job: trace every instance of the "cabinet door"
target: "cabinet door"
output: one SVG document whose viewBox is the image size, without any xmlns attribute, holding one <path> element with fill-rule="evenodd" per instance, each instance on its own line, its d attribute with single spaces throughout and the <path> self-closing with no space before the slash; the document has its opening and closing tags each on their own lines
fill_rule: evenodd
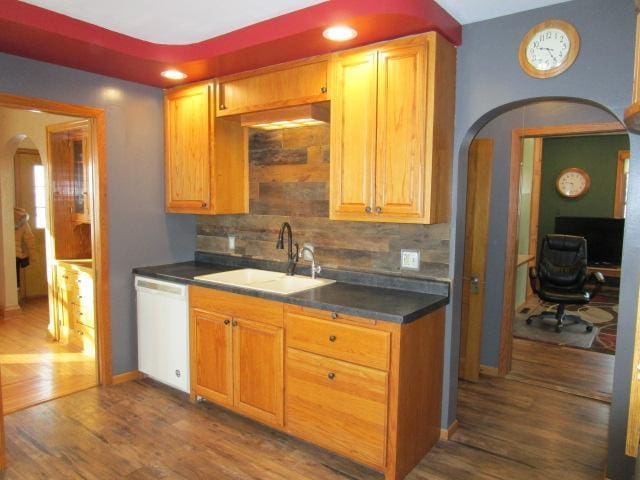
<svg viewBox="0 0 640 480">
<path fill-rule="evenodd" d="M 72 173 L 71 171 L 72 182 L 71 186 L 72 192 L 72 206 L 73 212 L 72 217 L 73 221 L 80 223 L 90 223 L 89 193 L 90 179 L 90 152 L 88 128 L 84 128 L 71 138 L 71 145 L 72 159 L 71 163 Z"/>
<path fill-rule="evenodd" d="M 278 327 L 248 320 L 234 318 L 233 322 L 234 356 L 234 392 L 235 406 L 238 411 L 265 422 L 283 426 L 283 329 Z"/>
<path fill-rule="evenodd" d="M 423 43 L 418 45 L 400 46 L 379 49 L 378 59 L 377 147 L 376 164 L 376 190 L 375 213 L 381 217 L 403 219 L 424 217 L 425 157 L 427 74 L 426 62 L 427 48 Z"/>
<path fill-rule="evenodd" d="M 220 79 L 218 85 L 217 116 L 225 116 L 309 103 L 319 102 L 327 100 L 327 75 L 328 61 L 324 59 L 294 64 L 284 67 L 268 68 L 247 74 L 236 75 Z"/>
<path fill-rule="evenodd" d="M 193 325 L 192 354 L 192 365 L 191 363 L 193 393 L 224 405 L 233 406 L 232 349 L 232 334 L 231 321 L 230 317 L 192 308 L 191 312 Z"/>
<path fill-rule="evenodd" d="M 212 84 L 205 84 L 169 91 L 165 98 L 165 158 L 166 209 L 171 212 L 186 213 L 203 213 L 210 209 L 211 193 L 211 128 Z"/>
<path fill-rule="evenodd" d="M 55 330 L 57 339 L 64 344 L 68 344 L 71 330 L 71 322 L 73 315 L 73 311 L 74 306 L 71 302 L 71 297 L 74 292 L 73 278 L 70 278 L 71 272 L 59 264 L 55 266 L 56 278 L 55 299 L 54 297 L 55 306 L 54 310 L 55 314 Z"/>
<path fill-rule="evenodd" d="M 330 218 L 335 219 L 372 219 L 376 133 L 376 51 L 335 56 L 332 65 L 331 140 L 330 161 L 331 175 L 331 207 Z"/>
</svg>

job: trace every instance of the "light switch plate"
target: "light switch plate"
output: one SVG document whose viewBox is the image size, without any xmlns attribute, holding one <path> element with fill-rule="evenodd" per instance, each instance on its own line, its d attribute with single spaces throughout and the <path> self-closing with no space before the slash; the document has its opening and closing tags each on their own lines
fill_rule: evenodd
<svg viewBox="0 0 640 480">
<path fill-rule="evenodd" d="M 401 249 L 401 269 L 414 270 L 420 270 L 420 251 L 415 249 Z"/>
</svg>

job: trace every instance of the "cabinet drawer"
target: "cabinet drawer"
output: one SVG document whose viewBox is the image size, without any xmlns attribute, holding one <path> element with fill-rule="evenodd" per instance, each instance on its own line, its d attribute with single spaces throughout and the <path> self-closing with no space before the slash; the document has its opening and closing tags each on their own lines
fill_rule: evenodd
<svg viewBox="0 0 640 480">
<path fill-rule="evenodd" d="M 313 61 L 299 62 L 231 76 L 219 79 L 216 112 L 217 116 L 225 116 L 296 105 L 319 102 L 327 100 L 327 80 L 328 58 L 320 58 Z"/>
<path fill-rule="evenodd" d="M 383 467 L 385 463 L 387 416 L 387 389 L 388 373 L 289 348 L 287 352 L 286 377 L 286 422 L 288 430 L 295 435 L 332 450 L 375 467 Z"/>
<path fill-rule="evenodd" d="M 288 312 L 286 316 L 287 345 L 302 350 L 383 370 L 388 370 L 390 354 L 390 336 L 388 332 L 309 317 Z"/>
<path fill-rule="evenodd" d="M 190 306 L 206 311 L 212 311 L 232 317 L 242 318 L 281 327 L 283 326 L 283 304 L 281 303 L 249 296 L 231 293 L 203 287 L 191 286 L 189 289 Z"/>
</svg>

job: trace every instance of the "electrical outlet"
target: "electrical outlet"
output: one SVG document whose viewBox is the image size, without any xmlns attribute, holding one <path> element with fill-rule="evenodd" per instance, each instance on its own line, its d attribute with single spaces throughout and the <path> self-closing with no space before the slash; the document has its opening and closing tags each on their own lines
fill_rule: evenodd
<svg viewBox="0 0 640 480">
<path fill-rule="evenodd" d="M 401 249 L 401 269 L 416 270 L 420 270 L 420 251 L 413 249 Z"/>
</svg>

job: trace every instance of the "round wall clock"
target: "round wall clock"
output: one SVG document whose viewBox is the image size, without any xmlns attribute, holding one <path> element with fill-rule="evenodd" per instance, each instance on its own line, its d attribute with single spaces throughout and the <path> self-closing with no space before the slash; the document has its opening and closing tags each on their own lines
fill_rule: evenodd
<svg viewBox="0 0 640 480">
<path fill-rule="evenodd" d="M 561 20 L 551 19 L 534 26 L 522 39 L 519 50 L 519 59 L 521 67 L 528 75 L 538 78 L 548 78 L 556 76 L 568 69 L 574 62 L 578 54 L 580 46 L 580 38 L 575 28 L 570 24 Z"/>
<path fill-rule="evenodd" d="M 574 167 L 563 170 L 558 176 L 556 180 L 556 189 L 560 195 L 569 198 L 577 198 L 587 193 L 591 183 L 590 175 L 585 171 L 579 168 Z"/>
</svg>

